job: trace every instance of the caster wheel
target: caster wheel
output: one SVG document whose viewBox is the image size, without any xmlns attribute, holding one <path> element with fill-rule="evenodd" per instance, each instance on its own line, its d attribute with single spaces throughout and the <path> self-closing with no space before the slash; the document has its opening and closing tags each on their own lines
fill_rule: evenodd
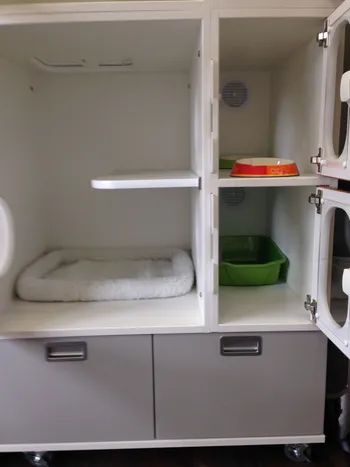
<svg viewBox="0 0 350 467">
<path fill-rule="evenodd" d="M 294 462 L 299 463 L 305 462 L 310 463 L 311 461 L 311 449 L 309 445 L 307 444 L 287 444 L 289 445 L 285 445 L 284 450 L 285 456 L 290 460 Z"/>
<path fill-rule="evenodd" d="M 340 446 L 343 451 L 349 454 L 350 454 L 350 440 L 347 438 L 344 439 L 340 441 Z"/>
<path fill-rule="evenodd" d="M 35 467 L 50 467 L 51 454 L 46 452 L 26 452 L 28 453 L 24 453 L 24 457 L 28 460 L 29 463 Z"/>
</svg>

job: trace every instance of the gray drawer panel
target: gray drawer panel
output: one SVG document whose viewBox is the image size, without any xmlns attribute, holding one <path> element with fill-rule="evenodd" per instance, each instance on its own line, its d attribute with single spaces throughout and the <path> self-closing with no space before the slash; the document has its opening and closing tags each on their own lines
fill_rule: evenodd
<svg viewBox="0 0 350 467">
<path fill-rule="evenodd" d="M 153 408 L 152 353 L 152 336 L 107 336 L 82 339 L 26 340 L 0 341 L 0 443 L 38 443 L 106 441 L 152 439 L 154 434 Z M 79 346 L 58 347 L 54 346 L 50 350 L 53 361 L 47 362 L 47 343 L 58 342 L 83 342 L 87 343 L 87 359 L 80 361 Z M 59 361 L 70 356 L 78 361 Z"/>
<path fill-rule="evenodd" d="M 323 434 L 323 423 L 326 368 L 326 340 L 320 332 L 285 332 L 283 333 L 261 333 L 252 335 L 261 337 L 261 346 L 250 336 L 246 341 L 242 340 L 242 334 L 236 335 L 240 339 L 226 342 L 224 350 L 221 344 L 221 335 L 190 335 L 154 336 L 156 435 L 160 439 L 183 438 L 216 438 L 282 436 Z"/>
</svg>

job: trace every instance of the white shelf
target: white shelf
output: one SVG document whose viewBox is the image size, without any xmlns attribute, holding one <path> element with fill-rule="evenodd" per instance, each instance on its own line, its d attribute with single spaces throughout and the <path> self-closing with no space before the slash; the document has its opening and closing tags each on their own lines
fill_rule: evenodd
<svg viewBox="0 0 350 467">
<path fill-rule="evenodd" d="M 84 336 L 130 334 L 183 333 L 200 332 L 204 330 L 203 318 L 199 308 L 197 293 L 194 290 L 188 294 L 177 298 L 146 300 L 80 303 L 43 303 L 19 301 L 14 301 L 4 313 L 0 315 L 0 338 Z"/>
<path fill-rule="evenodd" d="M 307 186 L 330 185 L 332 180 L 330 178 L 324 177 L 314 174 L 301 174 L 300 176 L 292 177 L 250 177 L 252 178 L 244 177 L 230 177 L 230 170 L 220 170 L 219 173 L 218 187 L 272 187 L 303 186 Z"/>
<path fill-rule="evenodd" d="M 190 170 L 169 170 L 165 171 L 145 171 L 122 173 L 116 173 L 109 175 L 96 178 L 91 181 L 92 187 L 96 189 L 110 190 L 125 189 L 160 188 L 192 187 L 199 188 L 199 178 L 195 173 Z"/>
<path fill-rule="evenodd" d="M 251 332 L 274 331 L 307 331 L 317 330 L 317 327 L 310 321 L 309 316 L 303 306 L 303 301 L 287 284 L 279 284 L 274 286 L 250 287 L 220 287 L 219 296 L 219 324 L 218 329 L 223 332 Z"/>
<path fill-rule="evenodd" d="M 134 12 L 156 12 L 155 18 L 159 18 L 159 12 L 168 12 L 187 11 L 191 12 L 196 11 L 201 12 L 203 4 L 201 0 L 170 0 L 160 1 L 156 0 L 126 1 L 94 1 L 88 2 L 84 1 L 70 2 L 60 2 L 60 0 L 49 2 L 43 2 L 39 0 L 38 2 L 25 3 L 11 4 L 0 5 L 0 16 L 5 17 L 15 15 L 39 15 L 70 14 L 81 14 L 92 13 L 96 14 L 107 13 L 111 14 L 121 12 L 133 13 Z"/>
</svg>

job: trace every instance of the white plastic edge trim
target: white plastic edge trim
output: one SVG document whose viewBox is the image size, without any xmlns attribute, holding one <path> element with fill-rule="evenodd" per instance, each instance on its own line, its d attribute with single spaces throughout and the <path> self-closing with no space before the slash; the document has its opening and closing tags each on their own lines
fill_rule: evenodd
<svg viewBox="0 0 350 467">
<path fill-rule="evenodd" d="M 284 444 L 311 443 L 321 443 L 325 442 L 325 436 L 322 434 L 318 435 L 281 436 L 271 437 L 222 438 L 204 439 L 198 439 L 154 440 L 103 442 L 56 443 L 28 444 L 5 444 L 0 445 L 0 452 L 49 451 L 86 450 L 121 449 L 131 449 L 164 448 L 168 447 L 225 446 L 269 445 Z"/>
<path fill-rule="evenodd" d="M 9 206 L 1 197 L 0 199 L 0 277 L 3 277 L 7 272 L 12 263 L 14 247 L 14 232 L 13 221 Z"/>
</svg>

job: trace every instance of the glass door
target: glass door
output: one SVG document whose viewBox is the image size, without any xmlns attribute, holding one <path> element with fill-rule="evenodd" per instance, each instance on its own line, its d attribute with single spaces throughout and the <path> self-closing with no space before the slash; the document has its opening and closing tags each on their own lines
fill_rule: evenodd
<svg viewBox="0 0 350 467">
<path fill-rule="evenodd" d="M 350 193 L 331 189 L 323 188 L 317 192 L 322 196 L 316 213 L 317 219 L 315 231 L 315 250 L 318 254 L 317 262 L 317 304 L 315 316 L 315 323 L 327 337 L 348 357 L 350 357 L 349 335 L 349 306 L 350 284 Z"/>
<path fill-rule="evenodd" d="M 343 6 L 338 8 L 326 21 L 325 31 L 319 35 L 319 43 L 324 47 L 323 58 L 323 72 L 321 116 L 318 165 L 319 171 L 322 175 L 334 177 L 350 181 L 349 134 L 350 77 L 350 11 Z"/>
</svg>

